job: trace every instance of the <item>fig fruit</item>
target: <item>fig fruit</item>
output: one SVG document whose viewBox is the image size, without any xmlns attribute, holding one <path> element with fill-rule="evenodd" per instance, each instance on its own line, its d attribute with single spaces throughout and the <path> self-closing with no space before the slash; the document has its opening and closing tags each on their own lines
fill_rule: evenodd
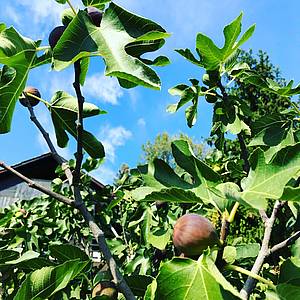
<svg viewBox="0 0 300 300">
<path fill-rule="evenodd" d="M 209 71 L 203 75 L 202 79 L 203 83 L 210 87 L 218 86 L 217 85 L 218 81 L 220 76 L 218 71 Z"/>
<path fill-rule="evenodd" d="M 95 26 L 100 27 L 100 25 L 102 18 L 102 12 L 96 8 L 91 6 L 90 6 L 86 8 L 86 11 L 91 19 L 92 22 Z"/>
<path fill-rule="evenodd" d="M 54 48 L 64 32 L 66 28 L 66 26 L 62 25 L 64 26 L 58 26 L 53 29 L 50 34 L 48 39 L 51 49 L 55 49 Z"/>
<path fill-rule="evenodd" d="M 174 227 L 173 238 L 173 243 L 177 250 L 184 254 L 184 256 L 189 257 L 199 255 L 208 247 L 211 247 L 215 245 L 220 243 L 216 229 L 210 221 L 204 217 L 196 214 L 186 214 L 178 219 Z"/>
<path fill-rule="evenodd" d="M 205 98 L 208 103 L 215 103 L 218 99 L 217 94 L 212 91 L 213 92 L 209 92 L 212 94 L 207 94 L 206 93 Z"/>
<path fill-rule="evenodd" d="M 33 107 L 37 105 L 40 101 L 37 99 L 31 96 L 27 95 L 27 93 L 33 94 L 35 96 L 40 98 L 41 96 L 41 95 L 38 89 L 37 89 L 33 87 L 29 86 L 25 88 L 23 92 L 26 95 L 22 95 L 19 100 L 21 104 L 25 107 L 28 107 L 28 101 L 31 107 Z"/>
<path fill-rule="evenodd" d="M 113 283 L 108 281 L 104 281 L 102 282 L 97 284 L 94 288 L 92 292 L 92 298 L 96 297 L 97 296 L 106 296 L 105 300 L 106 299 L 108 299 L 117 300 L 118 294 L 118 293 Z"/>
</svg>

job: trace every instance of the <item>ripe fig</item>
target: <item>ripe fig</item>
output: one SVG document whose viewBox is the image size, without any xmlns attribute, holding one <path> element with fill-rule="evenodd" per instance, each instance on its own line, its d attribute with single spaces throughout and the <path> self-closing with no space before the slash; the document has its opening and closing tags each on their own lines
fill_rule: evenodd
<svg viewBox="0 0 300 300">
<path fill-rule="evenodd" d="M 41 96 L 41 95 L 38 89 L 37 89 L 33 87 L 29 86 L 25 88 L 23 92 L 24 92 L 25 96 L 23 95 L 21 96 L 19 100 L 22 105 L 26 107 L 28 107 L 28 101 L 31 107 L 33 107 L 37 105 L 40 101 L 37 99 L 31 96 L 27 95 L 27 93 L 29 93 L 35 95 L 35 96 L 40 98 Z"/>
<path fill-rule="evenodd" d="M 187 257 L 192 256 L 200 255 L 207 247 L 211 247 L 215 245 L 220 243 L 216 229 L 210 221 L 204 217 L 196 214 L 186 214 L 178 219 L 174 227 L 173 238 L 173 242 L 176 248 Z"/>
<path fill-rule="evenodd" d="M 72 21 L 75 16 L 73 11 L 69 8 L 63 11 L 61 16 L 62 24 L 66 26 Z"/>
<path fill-rule="evenodd" d="M 96 8 L 91 6 L 90 6 L 86 8 L 86 10 L 88 14 L 91 19 L 93 24 L 98 27 L 100 27 L 100 25 L 102 18 L 102 12 Z"/>
<path fill-rule="evenodd" d="M 66 26 L 56 26 L 51 32 L 48 39 L 51 49 L 55 49 L 54 48 L 64 32 L 66 28 Z"/>
<path fill-rule="evenodd" d="M 106 299 L 108 299 L 117 300 L 118 294 L 118 293 L 113 283 L 108 281 L 104 281 L 102 282 L 97 284 L 94 288 L 92 292 L 92 298 L 96 297 L 97 296 L 106 296 L 105 300 Z"/>
</svg>

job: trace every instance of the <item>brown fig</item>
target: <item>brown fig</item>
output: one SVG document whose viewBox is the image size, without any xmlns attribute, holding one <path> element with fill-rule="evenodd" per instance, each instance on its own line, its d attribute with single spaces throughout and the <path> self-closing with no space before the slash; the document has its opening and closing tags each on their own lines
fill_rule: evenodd
<svg viewBox="0 0 300 300">
<path fill-rule="evenodd" d="M 55 49 L 54 48 L 64 32 L 66 28 L 66 26 L 56 26 L 51 32 L 48 39 L 51 49 Z"/>
<path fill-rule="evenodd" d="M 94 288 L 92 292 L 92 298 L 96 297 L 97 296 L 106 296 L 106 300 L 107 299 L 117 300 L 118 294 L 118 293 L 113 283 L 108 281 L 104 281 L 102 282 L 97 284 Z"/>
<path fill-rule="evenodd" d="M 39 102 L 39 100 L 27 94 L 28 93 L 29 93 L 35 96 L 40 98 L 41 96 L 41 95 L 38 89 L 37 89 L 33 87 L 29 86 L 24 89 L 23 94 L 20 98 L 19 100 L 22 105 L 26 107 L 28 107 L 28 101 L 31 107 L 32 107 L 36 106 Z"/>
<path fill-rule="evenodd" d="M 211 247 L 219 243 L 218 235 L 215 228 L 211 222 L 206 218 L 196 214 L 186 214 L 178 219 L 174 227 L 173 238 L 173 242 L 176 248 L 187 257 L 199 255 L 208 247 Z"/>
<path fill-rule="evenodd" d="M 86 10 L 88 14 L 91 19 L 92 22 L 95 26 L 100 27 L 100 25 L 102 18 L 102 12 L 96 8 L 91 6 L 90 6 L 86 8 Z"/>
</svg>

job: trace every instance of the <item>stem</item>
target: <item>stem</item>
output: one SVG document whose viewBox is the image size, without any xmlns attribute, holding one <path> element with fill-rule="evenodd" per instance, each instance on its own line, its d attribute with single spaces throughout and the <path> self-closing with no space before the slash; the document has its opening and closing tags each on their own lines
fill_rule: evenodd
<svg viewBox="0 0 300 300">
<path fill-rule="evenodd" d="M 71 0 L 67 0 L 67 2 L 74 14 L 76 16 L 77 13 L 75 9 L 70 1 Z"/>
<path fill-rule="evenodd" d="M 300 114 L 300 110 L 297 106 L 293 101 L 290 101 L 291 105 L 294 107 L 298 114 Z"/>
<path fill-rule="evenodd" d="M 253 278 L 268 285 L 271 289 L 275 290 L 276 288 L 272 281 L 266 279 L 252 272 L 238 266 L 232 265 L 226 265 L 224 268 L 224 269 L 232 271 L 236 271 L 240 273 L 244 274 Z"/>
<path fill-rule="evenodd" d="M 38 47 L 37 46 L 36 51 L 41 51 L 50 49 L 50 46 L 40 46 L 42 47 Z"/>
<path fill-rule="evenodd" d="M 85 220 L 88 224 L 91 231 L 98 244 L 99 248 L 103 255 L 109 267 L 113 280 L 119 291 L 123 293 L 126 299 L 132 300 L 136 299 L 134 295 L 121 274 L 115 261 L 106 242 L 105 236 L 103 231 L 96 223 L 93 216 L 91 215 L 81 197 L 80 184 L 81 166 L 83 158 L 83 149 L 82 145 L 83 129 L 83 110 L 84 98 L 81 92 L 80 81 L 80 75 L 81 71 L 80 60 L 74 62 L 75 80 L 73 84 L 76 94 L 78 103 L 77 126 L 77 145 L 76 162 L 75 169 L 73 177 L 73 183 L 75 202 L 75 206 L 81 213 Z"/>
<path fill-rule="evenodd" d="M 248 152 L 244 139 L 242 132 L 241 132 L 237 135 L 238 137 L 238 138 L 241 150 L 241 158 L 244 162 L 244 164 L 243 168 L 246 173 L 248 173 L 250 169 L 250 164 L 248 159 L 249 155 Z"/>
<path fill-rule="evenodd" d="M 82 95 L 80 85 L 80 75 L 81 71 L 80 60 L 79 60 L 74 63 L 75 79 L 73 85 L 76 92 L 77 99 L 78 103 L 77 124 L 76 128 L 77 130 L 77 143 L 76 162 L 74 174 L 73 179 L 73 184 L 74 188 L 78 188 L 79 187 L 81 171 L 81 166 L 83 159 L 83 149 L 82 145 L 83 129 L 83 110 L 84 98 Z"/>
<path fill-rule="evenodd" d="M 282 242 L 278 243 L 278 244 L 273 246 L 269 251 L 268 256 L 279 250 L 288 246 L 292 244 L 299 238 L 300 238 L 300 231 L 295 232 L 293 235 Z"/>
<path fill-rule="evenodd" d="M 221 247 L 218 252 L 216 260 L 216 264 L 218 267 L 219 268 L 223 268 L 223 267 L 225 264 L 224 260 L 223 262 L 223 257 L 224 249 L 226 245 L 226 239 L 229 231 L 229 227 L 228 216 L 224 213 L 223 213 L 221 229 L 220 233 L 220 237 Z"/>
<path fill-rule="evenodd" d="M 50 104 L 45 100 L 35 95 L 28 92 L 26 92 L 27 95 L 38 100 L 43 103 L 48 107 Z"/>
<path fill-rule="evenodd" d="M 269 244 L 273 227 L 277 214 L 279 210 L 284 204 L 284 202 L 276 201 L 273 209 L 271 217 L 269 218 L 265 221 L 265 230 L 261 248 L 254 264 L 251 270 L 251 273 L 258 274 L 263 264 L 265 259 L 269 254 Z M 243 299 L 248 299 L 250 295 L 256 284 L 256 280 L 252 277 L 249 276 L 246 281 L 240 293 Z"/>
<path fill-rule="evenodd" d="M 239 206 L 239 202 L 235 202 L 234 206 L 233 207 L 227 220 L 229 223 L 232 223 L 234 220 L 237 210 Z"/>
</svg>

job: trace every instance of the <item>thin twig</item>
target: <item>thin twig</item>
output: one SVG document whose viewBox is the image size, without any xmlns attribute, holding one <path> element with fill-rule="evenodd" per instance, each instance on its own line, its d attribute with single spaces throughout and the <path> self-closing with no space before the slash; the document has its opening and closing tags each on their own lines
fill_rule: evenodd
<svg viewBox="0 0 300 300">
<path fill-rule="evenodd" d="M 265 225 L 265 230 L 261 248 L 254 264 L 251 270 L 251 273 L 255 274 L 259 273 L 261 269 L 265 259 L 268 256 L 269 252 L 269 244 L 273 227 L 276 218 L 279 210 L 284 204 L 284 202 L 276 201 L 273 209 L 271 217 L 266 220 Z M 248 299 L 250 295 L 256 284 L 256 280 L 252 277 L 249 276 L 246 281 L 241 291 L 240 292 L 242 298 L 244 299 Z"/>
<path fill-rule="evenodd" d="M 300 239 L 300 231 L 295 232 L 293 235 L 282 242 L 279 243 L 273 246 L 269 251 L 268 256 L 281 249 L 293 244 L 299 237 Z"/>
</svg>

